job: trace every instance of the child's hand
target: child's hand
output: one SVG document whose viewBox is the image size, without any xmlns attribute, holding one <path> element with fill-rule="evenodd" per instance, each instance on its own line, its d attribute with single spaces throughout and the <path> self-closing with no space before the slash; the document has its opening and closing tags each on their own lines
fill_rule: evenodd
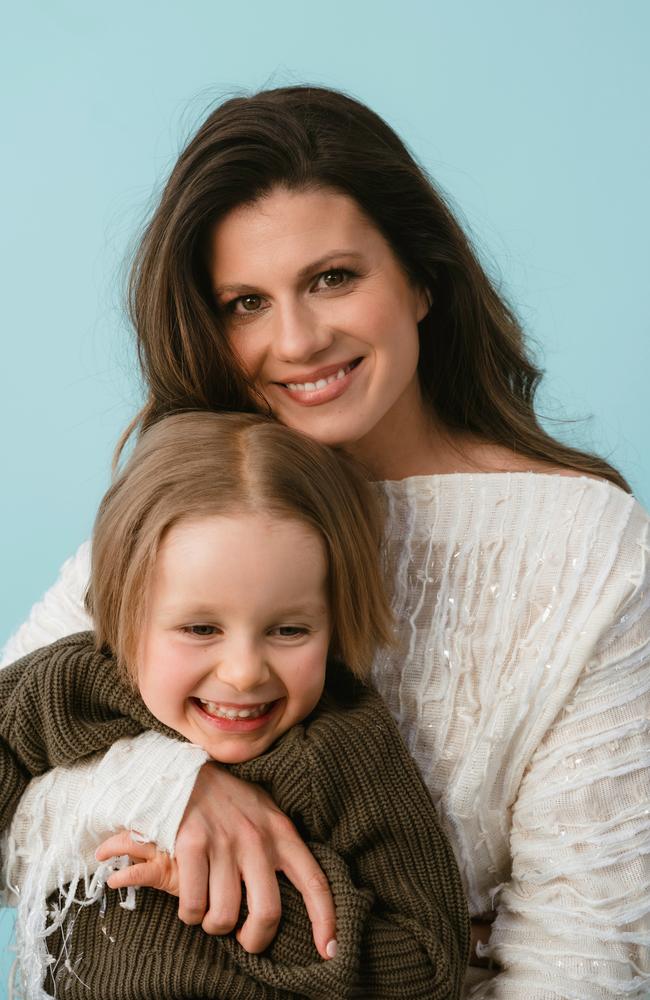
<svg viewBox="0 0 650 1000">
<path fill-rule="evenodd" d="M 125 888 L 132 886 L 145 886 L 166 892 L 179 897 L 178 867 L 176 861 L 168 853 L 161 851 L 152 843 L 139 841 L 126 829 L 104 841 L 95 852 L 96 860 L 103 861 L 115 856 L 128 855 L 131 860 L 131 865 L 112 874 L 107 880 L 107 884 L 111 889 Z"/>
</svg>

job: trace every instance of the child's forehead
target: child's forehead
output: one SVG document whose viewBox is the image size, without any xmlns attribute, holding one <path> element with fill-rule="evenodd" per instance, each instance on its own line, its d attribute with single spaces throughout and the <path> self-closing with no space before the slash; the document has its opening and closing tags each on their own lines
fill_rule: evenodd
<svg viewBox="0 0 650 1000">
<path fill-rule="evenodd" d="M 240 516 L 214 516 L 180 522 L 170 530 L 160 546 L 153 573 L 153 598 L 167 606 L 196 606 L 230 608 L 247 605 L 265 615 L 274 610 L 322 606 L 328 602 L 326 596 L 328 569 L 325 546 L 321 537 L 315 529 L 297 519 L 279 518 L 261 514 L 247 514 Z"/>
<path fill-rule="evenodd" d="M 241 552 L 256 546 L 259 553 L 265 549 L 300 548 L 324 548 L 324 537 L 314 526 L 298 516 L 262 511 L 258 512 L 247 510 L 242 512 L 210 513 L 180 518 L 163 533 L 158 554 L 182 554 L 194 549 L 205 550 L 208 546 Z"/>
</svg>

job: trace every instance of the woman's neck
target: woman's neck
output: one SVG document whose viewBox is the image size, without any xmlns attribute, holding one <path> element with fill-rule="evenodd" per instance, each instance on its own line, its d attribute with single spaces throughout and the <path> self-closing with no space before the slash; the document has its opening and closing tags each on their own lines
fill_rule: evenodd
<svg viewBox="0 0 650 1000">
<path fill-rule="evenodd" d="M 558 468 L 543 460 L 520 455 L 505 446 L 488 441 L 472 433 L 449 428 L 437 421 L 433 415 L 423 413 L 420 418 L 387 422 L 360 441 L 346 447 L 347 451 L 362 464 L 373 480 L 402 480 L 412 476 L 441 475 L 460 473 L 540 472 L 576 475 L 571 469 Z"/>
<path fill-rule="evenodd" d="M 365 437 L 346 446 L 346 450 L 363 465 L 373 480 L 402 479 L 417 475 L 441 474 L 464 470 L 467 466 L 468 436 L 451 430 L 439 422 L 421 405 L 394 409 Z"/>
</svg>

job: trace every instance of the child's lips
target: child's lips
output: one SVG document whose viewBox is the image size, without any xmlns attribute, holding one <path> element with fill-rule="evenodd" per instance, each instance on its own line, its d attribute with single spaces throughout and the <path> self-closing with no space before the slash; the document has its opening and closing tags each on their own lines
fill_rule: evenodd
<svg viewBox="0 0 650 1000">
<path fill-rule="evenodd" d="M 204 702 L 198 698 L 192 698 L 191 701 L 196 711 L 204 722 L 223 732 L 238 733 L 247 733 L 260 729 L 269 722 L 283 699 L 277 699 L 271 702 L 259 703 L 255 706 L 238 706 L 239 712 L 234 715 L 234 706 L 227 706 L 220 703 Z M 252 715 L 244 715 L 240 713 L 249 711 L 255 713 Z M 220 712 L 215 712 L 213 708 L 219 708 Z M 263 708 L 261 712 L 257 712 L 259 708 Z"/>
</svg>

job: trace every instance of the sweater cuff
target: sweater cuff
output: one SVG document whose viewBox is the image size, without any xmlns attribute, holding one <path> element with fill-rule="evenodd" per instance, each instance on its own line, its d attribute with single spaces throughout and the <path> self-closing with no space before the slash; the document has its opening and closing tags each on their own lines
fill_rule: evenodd
<svg viewBox="0 0 650 1000">
<path fill-rule="evenodd" d="M 122 739 L 115 743 L 101 761 L 96 778 L 106 793 L 102 801 L 101 826 L 115 830 L 123 827 L 136 831 L 163 850 L 173 855 L 177 832 L 201 766 L 211 759 L 206 751 L 196 745 L 172 739 L 151 730 L 131 739 Z"/>
</svg>

